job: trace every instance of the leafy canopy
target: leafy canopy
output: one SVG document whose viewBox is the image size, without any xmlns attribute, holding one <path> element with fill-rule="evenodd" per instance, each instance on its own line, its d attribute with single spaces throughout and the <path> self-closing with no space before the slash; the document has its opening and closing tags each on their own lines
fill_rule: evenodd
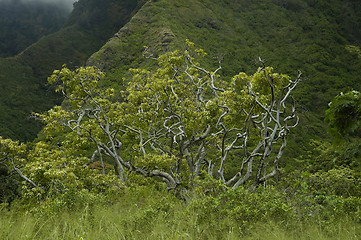
<svg viewBox="0 0 361 240">
<path fill-rule="evenodd" d="M 27 162 L 23 170 L 35 185 L 39 186 L 44 190 L 59 192 L 75 191 L 81 189 L 106 192 L 135 174 L 154 179 L 165 183 L 169 189 L 180 193 L 198 186 L 199 180 L 215 179 L 225 187 L 239 188 L 242 184 L 254 188 L 278 174 L 280 170 L 278 165 L 286 145 L 286 138 L 291 129 L 297 125 L 298 119 L 295 113 L 295 103 L 288 98 L 300 80 L 300 75 L 294 80 L 283 74 L 274 73 L 272 68 L 262 65 L 254 75 L 248 75 L 241 72 L 228 81 L 221 78 L 221 65 L 215 71 L 208 71 L 197 61 L 206 55 L 203 50 L 192 47 L 192 43 L 188 42 L 190 49 L 183 52 L 175 51 L 161 55 L 157 59 L 158 66 L 155 70 L 131 69 L 132 79 L 128 81 L 125 90 L 121 91 L 122 101 L 116 101 L 113 97 L 116 91 L 110 88 L 105 89 L 98 86 L 105 74 L 93 67 L 83 67 L 73 71 L 65 67 L 55 71 L 49 78 L 49 83 L 58 84 L 57 91 L 66 96 L 63 105 L 54 107 L 44 114 L 34 114 L 44 122 L 45 126 L 38 140 L 31 146 L 25 158 Z M 97 161 L 101 165 L 102 171 L 88 168 Z M 116 175 L 104 170 L 109 164 L 113 165 Z"/>
</svg>

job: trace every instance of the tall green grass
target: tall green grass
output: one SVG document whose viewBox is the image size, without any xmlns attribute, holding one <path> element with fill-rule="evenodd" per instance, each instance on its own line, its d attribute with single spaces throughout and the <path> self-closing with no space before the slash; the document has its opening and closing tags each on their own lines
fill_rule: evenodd
<svg viewBox="0 0 361 240">
<path fill-rule="evenodd" d="M 275 223 L 271 221 L 261 222 L 251 225 L 247 233 L 240 232 L 236 225 L 230 224 L 228 231 L 225 231 L 220 234 L 216 228 L 211 229 L 197 224 L 197 217 L 184 214 L 183 209 L 178 206 L 172 209 L 172 211 L 178 211 L 171 214 L 164 212 L 153 215 L 147 206 L 140 208 L 124 208 L 120 204 L 109 208 L 92 210 L 85 208 L 80 211 L 74 213 L 66 212 L 52 216 L 39 218 L 29 215 L 19 215 L 3 211 L 0 218 L 0 239 L 17 239 L 21 240 L 30 239 L 107 239 L 111 240 L 116 239 L 122 239 L 126 240 L 131 239 L 237 239 L 298 240 L 308 239 L 313 240 L 356 240 L 360 239 L 361 233 L 361 225 L 350 222 L 341 220 L 328 228 L 332 228 L 331 233 L 315 223 L 312 227 L 309 223 L 305 226 L 300 221 L 299 226 L 290 229 L 284 226 Z"/>
<path fill-rule="evenodd" d="M 311 239 L 309 240 L 329 239 L 333 240 L 360 239 L 361 235 L 361 225 L 346 216 L 336 220 L 327 222 L 315 216 L 306 220 L 293 219 L 286 221 L 276 221 L 270 217 L 261 218 L 257 221 L 249 222 L 244 227 L 240 221 L 234 221 L 226 215 L 215 219 L 217 209 L 214 209 L 213 217 L 200 221 L 200 217 L 203 213 L 200 209 L 194 207 L 197 203 L 184 203 L 165 191 L 159 191 L 152 188 L 145 188 L 140 190 L 129 191 L 112 204 L 88 203 L 76 208 L 65 208 L 57 212 L 30 212 L 20 210 L 14 205 L 10 210 L 4 206 L 0 211 L 0 239 L 53 239 L 94 239 L 98 240 L 105 239 L 212 239 L 237 239 L 298 240 Z"/>
</svg>

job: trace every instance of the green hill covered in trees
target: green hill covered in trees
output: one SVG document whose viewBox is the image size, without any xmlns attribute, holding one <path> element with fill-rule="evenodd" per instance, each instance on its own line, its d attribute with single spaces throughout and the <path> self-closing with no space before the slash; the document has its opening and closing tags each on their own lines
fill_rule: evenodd
<svg viewBox="0 0 361 240">
<path fill-rule="evenodd" d="M 29 118 L 32 112 L 41 112 L 63 101 L 59 95 L 55 95 L 53 89 L 49 89 L 46 79 L 51 74 L 54 69 L 60 68 L 63 64 L 73 68 L 84 65 L 88 57 L 96 51 L 118 30 L 128 21 L 140 5 L 135 1 L 102 1 L 102 2 L 87 0 L 77 2 L 74 6 L 74 9 L 63 26 L 59 31 L 43 37 L 37 42 L 27 48 L 16 56 L 0 59 L 0 83 L 2 86 L 0 90 L 0 109 L 2 114 L 0 116 L 0 135 L 23 140 L 29 140 L 34 139 L 41 128 L 39 123 Z"/>
<path fill-rule="evenodd" d="M 318 0 L 201 0 L 102 1 L 78 0 L 64 27 L 57 32 L 43 38 L 15 57 L 0 60 L 1 83 L 5 98 L 1 99 L 0 110 L 7 114 L 1 115 L 0 144 L 0 217 L 0 225 L 5 226 L 1 238 L 112 239 L 359 239 L 361 232 L 361 150 L 360 132 L 361 100 L 360 96 L 361 56 L 361 5 L 360 1 Z M 28 116 L 33 111 L 38 112 L 31 116 L 43 124 L 40 132 L 29 122 L 25 125 L 19 116 Z M 19 142 L 5 137 L 31 139 L 36 136 L 33 141 Z M 53 71 L 47 82 L 42 81 Z"/>
<path fill-rule="evenodd" d="M 209 1 L 151 1 L 144 5 L 130 21 L 96 53 L 90 57 L 87 64 L 96 66 L 106 72 L 105 85 L 117 88 L 124 85 L 122 81 L 128 69 L 141 66 L 151 66 L 152 62 L 143 57 L 144 45 L 154 57 L 168 50 L 185 48 L 185 39 L 189 39 L 208 53 L 209 57 L 204 64 L 215 71 L 220 61 L 222 68 L 221 73 L 225 81 L 231 81 L 231 77 L 240 72 L 253 73 L 259 66 L 259 57 L 265 61 L 266 65 L 274 67 L 277 72 L 286 73 L 295 78 L 300 70 L 303 80 L 294 92 L 301 123 L 292 136 L 286 154 L 291 159 L 284 161 L 295 165 L 304 166 L 305 162 L 297 160 L 308 158 L 310 149 L 315 149 L 314 142 L 328 138 L 323 120 L 328 104 L 338 93 L 352 89 L 361 89 L 360 23 L 361 25 L 360 11 L 361 4 L 357 1 L 308 1 L 304 0 L 278 1 L 265 0 L 261 1 Z"/>
<path fill-rule="evenodd" d="M 42 111 L 59 101 L 52 94 L 52 90 L 48 90 L 45 79 L 53 69 L 59 68 L 64 64 L 70 67 L 83 65 L 88 57 L 98 50 L 115 32 L 119 31 L 113 38 L 88 60 L 88 64 L 100 66 L 108 75 L 107 79 L 113 82 L 120 81 L 129 68 L 145 61 L 142 55 L 144 45 L 148 46 L 153 54 L 159 54 L 168 49 L 183 48 L 185 39 L 189 39 L 210 54 L 214 60 L 210 60 L 208 65 L 215 67 L 221 59 L 224 75 L 230 77 L 240 71 L 251 73 L 256 67 L 256 61 L 260 56 L 269 65 L 276 67 L 278 71 L 294 75 L 301 69 L 307 81 L 297 90 L 296 97 L 302 109 L 323 113 L 332 97 L 349 86 L 359 89 L 358 72 L 360 68 L 359 48 L 360 30 L 359 5 L 358 1 L 305 1 L 301 0 L 283 1 L 255 1 L 206 1 L 148 2 L 141 8 L 144 2 L 111 1 L 100 4 L 89 1 L 79 1 L 63 28 L 55 34 L 45 37 L 16 57 L 8 59 L 1 59 L 3 68 L 1 82 L 7 86 L 9 82 L 30 83 L 26 86 L 37 85 L 36 89 L 18 94 L 20 90 L 10 90 L 2 93 L 2 99 L 13 99 L 23 105 L 16 104 L 9 108 L 7 103 L 3 102 L 4 116 L 1 121 L 2 135 L 23 139 L 31 139 L 39 130 L 36 123 L 28 120 L 29 112 L 34 111 Z M 8 66 L 13 66 L 12 61 L 16 61 L 18 76 L 14 79 L 9 72 L 15 72 Z M 31 69 L 32 73 L 22 74 L 18 64 Z M 32 95 L 25 99 L 34 99 L 34 102 L 13 98 L 20 95 Z M 21 125 L 28 126 L 20 130 L 17 121 L 22 121 Z M 10 116 L 16 116 L 16 121 L 9 121 Z M 12 91 L 18 92 L 11 98 Z"/>
<path fill-rule="evenodd" d="M 208 64 L 215 67 L 220 59 L 222 63 L 222 72 L 227 76 L 232 76 L 241 70 L 249 73 L 254 71 L 258 57 L 264 59 L 268 65 L 274 66 L 279 71 L 294 75 L 300 70 L 304 73 L 305 81 L 297 92 L 297 100 L 302 107 L 315 112 L 325 110 L 329 101 L 339 92 L 349 86 L 360 88 L 359 82 L 360 57 L 358 53 L 360 37 L 360 3 L 356 1 L 307 1 L 303 0 L 281 1 L 264 0 L 260 1 L 162 1 L 148 2 L 133 18 L 127 25 L 123 28 L 87 62 L 91 65 L 95 64 L 108 72 L 108 78 L 112 81 L 119 81 L 128 68 L 145 61 L 140 57 L 144 46 L 148 46 L 155 55 L 170 49 L 183 48 L 185 39 L 189 39 L 210 54 L 214 60 Z"/>
</svg>

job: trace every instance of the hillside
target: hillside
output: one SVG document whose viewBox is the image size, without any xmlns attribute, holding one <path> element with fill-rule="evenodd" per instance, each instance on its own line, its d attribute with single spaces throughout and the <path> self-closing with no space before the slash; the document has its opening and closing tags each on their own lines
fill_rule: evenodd
<svg viewBox="0 0 361 240">
<path fill-rule="evenodd" d="M 361 1 L 341 1 L 337 0 L 327 1 L 296 0 L 282 1 L 261 0 L 256 2 L 251 0 L 227 1 L 214 1 L 167 0 L 169 1 L 150 1 L 111 39 L 96 53 L 88 60 L 88 64 L 98 66 L 107 73 L 105 84 L 117 88 L 124 86 L 122 80 L 128 69 L 141 66 L 150 68 L 155 62 L 142 58 L 143 46 L 147 46 L 155 56 L 168 50 L 185 48 L 185 39 L 189 39 L 208 53 L 208 61 L 203 64 L 211 69 L 217 69 L 219 59 L 223 68 L 220 74 L 226 81 L 239 72 L 254 73 L 259 66 L 257 60 L 259 56 L 278 72 L 286 73 L 293 77 L 301 70 L 303 80 L 298 86 L 294 94 L 297 104 L 297 110 L 300 117 L 300 123 L 297 129 L 293 132 L 284 155 L 283 167 L 292 169 L 303 168 L 312 159 L 320 154 L 314 142 L 329 139 L 324 122 L 324 113 L 333 97 L 342 91 L 352 89 L 361 90 L 361 56 L 360 52 L 361 28 Z"/>
<path fill-rule="evenodd" d="M 253 72 L 257 67 L 256 60 L 259 56 L 266 61 L 267 65 L 275 67 L 277 71 L 288 73 L 294 76 L 298 70 L 303 71 L 304 83 L 299 87 L 296 98 L 303 109 L 315 112 L 322 112 L 334 95 L 350 86 L 360 90 L 361 59 L 358 52 L 361 35 L 361 19 L 360 15 L 361 5 L 360 1 L 322 1 L 300 0 L 279 1 L 264 0 L 255 2 L 250 0 L 228 1 L 179 1 L 150 1 L 98 52 L 93 55 L 88 62 L 91 65 L 96 65 L 108 72 L 108 79 L 113 82 L 119 81 L 128 68 L 136 66 L 145 61 L 141 56 L 144 45 L 149 47 L 153 53 L 157 54 L 169 49 L 183 49 L 185 39 L 189 39 L 209 53 L 213 60 L 209 65 L 216 67 L 218 59 L 222 59 L 223 75 L 227 77 L 233 76 L 240 71 Z"/>
<path fill-rule="evenodd" d="M 57 32 L 44 37 L 15 57 L 0 59 L 0 217 L 0 239 L 108 239 L 359 239 L 361 232 L 361 48 L 361 2 L 357 0 L 142 0 L 79 0 L 64 26 Z M 44 124 L 28 119 L 31 111 L 42 112 L 34 115 Z M 64 99 L 54 94 L 55 89 L 63 93 Z M 1 135 L 28 141 L 23 142 L 5 138 Z M 260 67 L 259 57 L 266 63 Z M 46 78 L 55 69 L 50 77 L 47 85 Z"/>
<path fill-rule="evenodd" d="M 41 112 L 61 102 L 61 98 L 55 95 L 53 89 L 49 89 L 46 78 L 51 74 L 54 69 L 58 69 L 64 64 L 72 68 L 83 65 L 89 56 L 100 48 L 107 40 L 111 36 L 128 21 L 140 5 L 137 1 L 121 1 L 109 0 L 105 1 L 85 0 L 81 0 L 74 5 L 74 9 L 67 20 L 64 26 L 58 31 L 42 38 L 15 57 L 0 59 L 0 82 L 2 86 L 0 89 L 0 110 L 2 114 L 0 116 L 0 135 L 16 139 L 27 140 L 33 139 L 41 128 L 38 123 L 29 118 L 31 112 Z"/>
<path fill-rule="evenodd" d="M 40 128 L 34 127 L 36 123 L 28 118 L 31 111 L 42 111 L 61 101 L 46 84 L 46 77 L 54 70 L 65 64 L 70 68 L 83 65 L 91 54 L 88 65 L 97 65 L 106 72 L 108 83 L 119 87 L 122 79 L 130 67 L 153 65 L 142 57 L 143 46 L 149 46 L 150 51 L 156 55 L 171 49 L 183 49 L 185 39 L 189 39 L 209 53 L 207 65 L 214 68 L 222 60 L 222 75 L 227 79 L 241 71 L 252 73 L 257 69 L 256 59 L 260 57 L 265 60 L 267 65 L 275 67 L 276 71 L 283 72 L 295 76 L 298 70 L 302 71 L 304 80 L 296 92 L 296 99 L 300 108 L 306 114 L 310 112 L 317 113 L 317 125 L 321 124 L 323 113 L 332 97 L 350 87 L 360 89 L 360 63 L 359 45 L 361 33 L 360 1 L 266 0 L 254 2 L 249 0 L 229 1 L 196 1 L 184 0 L 180 1 L 170 0 L 149 1 L 142 7 L 145 1 L 105 1 L 81 0 L 75 4 L 74 9 L 63 28 L 57 32 L 41 39 L 16 57 L 5 59 L 0 59 L 2 71 L 0 82 L 10 90 L 1 92 L 1 100 L 0 135 L 23 139 L 32 139 Z M 116 32 L 115 36 L 107 41 Z"/>
</svg>

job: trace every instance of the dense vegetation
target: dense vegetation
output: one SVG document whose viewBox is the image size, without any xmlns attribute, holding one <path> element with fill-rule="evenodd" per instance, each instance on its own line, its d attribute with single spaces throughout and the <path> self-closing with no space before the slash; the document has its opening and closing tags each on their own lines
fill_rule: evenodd
<svg viewBox="0 0 361 240">
<path fill-rule="evenodd" d="M 208 65 L 213 67 L 217 60 L 222 60 L 222 74 L 229 79 L 241 70 L 249 74 L 253 72 L 258 58 L 264 59 L 268 65 L 277 66 L 277 71 L 286 73 L 292 76 L 297 76 L 297 69 L 302 71 L 306 81 L 296 92 L 296 99 L 304 110 L 322 114 L 330 100 L 341 91 L 350 86 L 359 90 L 360 62 L 359 54 L 360 24 L 360 18 L 358 13 L 361 6 L 360 1 L 307 1 L 303 0 L 281 1 L 264 0 L 255 2 L 250 0 L 234 1 L 174 1 L 158 1 L 147 4 L 137 13 L 127 26 L 123 28 L 95 54 L 89 59 L 89 64 L 98 66 L 106 72 L 108 80 L 118 85 L 124 74 L 129 68 L 136 67 L 144 61 L 140 57 L 144 45 L 150 47 L 154 54 L 174 48 L 179 49 L 184 49 L 184 39 L 188 39 L 200 46 L 213 57 L 216 61 L 208 61 Z"/>
<path fill-rule="evenodd" d="M 346 200 L 335 198 L 320 199 L 303 193 L 296 196 L 300 199 L 297 204 L 286 201 L 283 195 L 272 189 L 263 189 L 261 193 L 249 193 L 244 190 L 231 191 L 217 198 L 201 195 L 195 195 L 191 202 L 183 203 L 170 194 L 165 189 L 147 186 L 130 187 L 117 196 L 117 202 L 110 205 L 102 199 L 83 193 L 76 196 L 70 193 L 35 213 L 30 213 L 19 215 L 15 211 L 9 212 L 4 207 L 1 211 L 0 224 L 1 228 L 0 236 L 4 239 L 138 239 L 242 239 L 299 240 L 303 239 L 318 240 L 358 240 L 361 233 L 359 211 L 355 211 L 358 202 L 351 198 Z M 221 201 L 229 201 L 229 205 L 220 208 Z"/>
<path fill-rule="evenodd" d="M 47 111 L 31 115 L 44 125 L 36 140 L 26 143 L 0 137 L 0 238 L 36 239 L 170 239 L 359 239 L 361 235 L 361 132 L 360 63 L 360 1 L 267 0 L 257 1 L 216 1 L 160 0 L 134 3 L 123 1 L 124 6 L 139 10 L 124 27 L 87 61 L 94 66 L 74 69 L 71 65 L 55 71 L 49 78 L 50 88 L 65 96 L 63 102 Z M 83 29 L 85 34 L 95 29 L 102 34 L 101 15 L 96 9 L 103 4 L 83 0 L 78 2 L 64 29 Z M 17 62 L 30 58 L 21 56 L 3 61 L 4 71 L 18 80 L 25 73 L 33 76 L 33 69 Z M 196 49 L 187 37 L 205 50 Z M 28 53 L 36 54 L 39 42 Z M 49 37 L 43 40 L 49 44 L 56 38 Z M 46 72 L 44 65 L 39 65 L 39 72 Z M 12 86 L 22 92 L 15 80 Z M 23 98 L 32 97 L 30 91 Z M 35 90 L 43 85 L 32 85 Z"/>
<path fill-rule="evenodd" d="M 54 69 L 59 68 L 64 64 L 71 68 L 84 65 L 88 57 L 97 50 L 121 27 L 129 20 L 136 10 L 141 6 L 140 1 L 114 1 L 110 0 L 101 2 L 93 0 L 83 0 L 74 5 L 74 9 L 68 18 L 64 26 L 58 31 L 54 33 L 43 37 L 37 42 L 29 47 L 24 51 L 14 57 L 8 58 L 0 58 L 0 82 L 4 88 L 0 88 L 1 103 L 0 108 L 1 113 L 0 118 L 0 135 L 10 137 L 24 141 L 30 140 L 34 139 L 41 128 L 39 124 L 29 118 L 32 112 L 39 112 L 44 111 L 57 104 L 62 100 L 59 95 L 55 95 L 53 89 L 49 89 L 46 79 Z"/>
<path fill-rule="evenodd" d="M 59 32 L 42 39 L 13 60 L 1 59 L 1 65 L 10 66 L 15 62 L 22 65 L 18 70 L 7 67 L 0 76 L 2 84 L 7 84 L 11 81 L 25 83 L 29 85 L 38 85 L 41 90 L 28 92 L 21 91 L 21 95 L 31 95 L 40 101 L 27 101 L 16 99 L 20 104 L 11 108 L 4 104 L 0 118 L 2 135 L 24 140 L 33 138 L 39 130 L 37 123 L 27 121 L 31 110 L 42 111 L 58 103 L 49 96 L 54 91 L 48 90 L 45 79 L 55 69 L 66 63 L 68 67 L 82 66 L 88 57 L 96 51 L 117 31 L 121 29 L 105 46 L 87 62 L 91 65 L 96 65 L 106 72 L 108 81 L 116 87 L 121 85 L 120 80 L 129 68 L 134 68 L 146 63 L 141 55 L 144 45 L 149 46 L 155 55 L 170 49 L 184 49 L 184 39 L 189 39 L 204 49 L 214 58 L 222 59 L 222 74 L 229 78 L 241 70 L 249 74 L 253 72 L 256 60 L 260 55 L 268 65 L 277 66 L 276 71 L 283 72 L 294 77 L 300 69 L 308 81 L 297 89 L 295 96 L 303 111 L 310 111 L 322 114 L 330 100 L 341 91 L 346 91 L 348 86 L 359 89 L 360 63 L 359 53 L 360 19 L 358 14 L 360 7 L 360 1 L 348 1 L 264 0 L 257 2 L 244 0 L 240 1 L 179 1 L 145 1 L 103 1 L 102 3 L 89 0 L 82 0 L 77 2 L 65 25 Z M 1 91 L 2 99 L 7 98 L 17 90 Z M 20 129 L 15 122 L 19 122 L 30 127 Z M 31 68 L 33 72 L 20 72 L 24 69 Z M 19 71 L 16 79 L 10 72 Z M 214 62 L 209 59 L 208 66 L 214 67 Z M 37 102 L 44 102 L 39 107 Z"/>
<path fill-rule="evenodd" d="M 296 167 L 280 178 L 281 169 L 278 164 L 282 157 L 288 133 L 297 123 L 294 105 L 286 100 L 299 82 L 263 66 L 252 76 L 242 73 L 235 76 L 230 84 L 222 81 L 216 71 L 208 72 L 186 51 L 180 54 L 176 51 L 159 56 L 157 70 L 132 69 L 133 78 L 127 84 L 126 90 L 121 92 L 122 102 L 114 101 L 115 89 L 103 89 L 98 84 L 105 75 L 94 67 L 82 68 L 72 71 L 67 68 L 55 71 L 49 79 L 50 84 L 59 84 L 56 90 L 63 93 L 66 98 L 62 105 L 52 108 L 45 114 L 36 114 L 46 125 L 34 143 L 24 144 L 0 137 L 0 146 L 2 170 L 1 178 L 5 180 L 1 187 L 2 211 L 4 217 L 24 222 L 22 231 L 14 231 L 14 223 L 3 219 L 4 229 L 2 233 L 4 237 L 33 238 L 110 238 L 115 237 L 139 239 L 149 235 L 151 239 L 164 238 L 177 238 L 236 239 L 242 237 L 255 238 L 264 237 L 260 231 L 265 231 L 286 239 L 333 239 L 346 238 L 357 239 L 360 232 L 361 210 L 361 186 L 357 172 L 357 159 L 353 157 L 348 162 L 341 162 L 342 158 L 334 154 L 332 147 L 325 147 L 316 161 L 303 169 L 301 175 Z M 340 97 L 336 97 L 328 113 L 329 120 L 338 119 L 339 111 L 349 105 L 338 105 Z M 359 109 L 358 93 L 343 101 L 356 102 L 355 107 Z M 29 217 L 16 217 L 13 212 L 30 213 Z M 203 50 L 195 50 L 193 54 L 206 55 Z M 68 225 L 76 219 L 80 219 L 81 224 Z M 342 124 L 335 124 L 340 127 L 340 132 L 346 134 Z M 293 110 L 287 110 L 288 103 Z M 348 154 L 347 148 L 341 153 Z"/>
</svg>

